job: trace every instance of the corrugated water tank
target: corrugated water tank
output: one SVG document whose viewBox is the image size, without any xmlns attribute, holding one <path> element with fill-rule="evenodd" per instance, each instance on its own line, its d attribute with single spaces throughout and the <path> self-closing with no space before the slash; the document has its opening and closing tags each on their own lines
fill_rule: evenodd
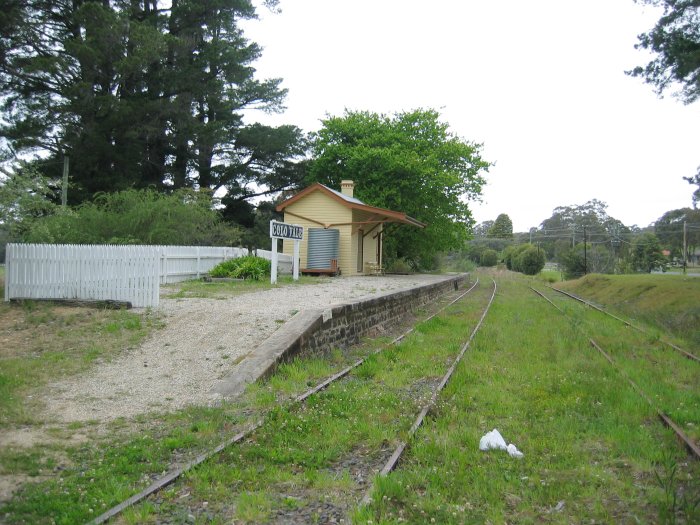
<svg viewBox="0 0 700 525">
<path fill-rule="evenodd" d="M 339 259 L 339 239 L 340 233 L 338 229 L 312 228 L 308 228 L 308 235 L 307 267 L 311 269 L 331 269 L 331 259 Z"/>
</svg>

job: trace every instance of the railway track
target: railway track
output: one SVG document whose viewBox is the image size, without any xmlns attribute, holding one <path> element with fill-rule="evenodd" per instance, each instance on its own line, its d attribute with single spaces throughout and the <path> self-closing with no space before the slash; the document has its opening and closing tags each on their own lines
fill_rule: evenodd
<svg viewBox="0 0 700 525">
<path fill-rule="evenodd" d="M 671 429 L 695 459 L 700 459 L 700 448 L 697 443 L 686 434 L 678 423 L 673 420 L 665 411 L 660 408 L 657 402 L 640 387 L 638 383 L 634 381 L 617 360 L 612 357 L 611 352 L 605 350 L 599 342 L 589 337 L 588 340 L 591 346 L 597 350 L 616 371 L 651 408 L 663 424 Z M 553 287 L 548 287 L 571 299 L 575 300 L 633 328 L 643 334 L 648 335 L 646 331 L 610 313 L 595 305 L 576 296 Z M 563 315 L 569 316 L 565 310 L 561 308 L 553 301 L 540 291 L 530 286 L 531 290 L 548 303 Z M 685 357 L 697 361 L 697 357 L 664 340 L 659 341 L 672 347 Z M 648 356 L 640 357 L 636 350 L 632 350 L 634 360 L 638 361 Z M 619 359 L 625 359 L 622 354 Z"/>
<path fill-rule="evenodd" d="M 403 454 L 409 445 L 409 441 L 415 434 L 422 424 L 425 418 L 435 406 L 441 391 L 444 389 L 470 345 L 481 326 L 487 314 L 496 295 L 497 287 L 495 280 L 493 280 L 493 291 L 485 308 L 477 324 L 472 331 L 468 339 L 462 346 L 460 351 L 436 388 L 429 400 L 421 410 L 408 431 L 408 440 L 399 443 L 395 450 L 388 460 L 384 465 L 379 474 L 381 476 L 386 476 L 395 469 Z M 370 487 L 362 501 L 362 504 L 369 504 L 371 500 L 372 487 Z"/>
<path fill-rule="evenodd" d="M 644 334 L 649 334 L 644 329 L 607 311 L 599 306 L 575 295 L 555 287 L 548 287 L 553 290 L 600 312 L 607 316 L 616 320 Z M 660 339 L 661 342 L 683 355 L 687 358 L 699 363 L 700 363 L 700 357 L 697 356 L 679 347 L 666 339 Z"/>
<path fill-rule="evenodd" d="M 189 471 L 209 460 L 236 444 L 241 444 L 263 428 L 265 424 L 265 416 L 260 418 L 239 432 L 181 466 L 173 469 L 154 481 L 146 488 L 114 506 L 88 523 L 88 525 L 98 525 L 104 523 L 117 516 L 129 508 L 151 497 L 176 481 Z M 320 382 L 315 386 L 293 398 L 289 408 L 303 404 L 332 385 L 347 377 L 371 358 L 386 349 L 398 344 L 415 330 L 410 328 L 389 343 Z M 481 324 L 496 293 L 496 284 L 494 280 L 492 293 L 477 325 L 455 359 L 440 383 L 431 396 L 429 401 L 423 408 L 409 430 L 409 437 L 413 435 L 434 405 L 440 392 L 444 388 Z M 479 285 L 479 278 L 473 285 L 437 311 L 423 320 L 422 323 L 428 322 L 472 293 Z M 388 473 L 394 468 L 407 445 L 406 441 L 402 441 L 382 470 Z"/>
</svg>

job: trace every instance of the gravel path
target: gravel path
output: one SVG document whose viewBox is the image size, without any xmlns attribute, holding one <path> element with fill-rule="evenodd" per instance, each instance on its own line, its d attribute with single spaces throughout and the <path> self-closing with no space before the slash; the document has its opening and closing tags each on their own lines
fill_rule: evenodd
<svg viewBox="0 0 700 525">
<path fill-rule="evenodd" d="M 210 391 L 216 382 L 233 371 L 237 363 L 297 312 L 304 309 L 325 307 L 350 300 L 413 287 L 441 280 L 445 276 L 414 275 L 410 276 L 348 277 L 329 279 L 320 284 L 288 286 L 222 299 L 172 299 L 163 296 L 158 309 L 164 318 L 165 328 L 157 332 L 140 347 L 81 376 L 50 384 L 46 404 L 51 417 L 64 422 L 92 420 L 105 421 L 121 417 L 130 418 L 153 410 L 171 411 L 193 404 L 213 404 L 221 398 Z"/>
</svg>

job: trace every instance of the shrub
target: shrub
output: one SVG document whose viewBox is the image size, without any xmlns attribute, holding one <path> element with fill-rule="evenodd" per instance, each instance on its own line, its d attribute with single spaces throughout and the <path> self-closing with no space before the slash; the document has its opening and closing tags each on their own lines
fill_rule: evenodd
<svg viewBox="0 0 700 525">
<path fill-rule="evenodd" d="M 484 267 L 492 267 L 496 265 L 498 261 L 498 254 L 495 250 L 489 249 L 485 249 L 482 253 L 480 257 L 480 265 Z"/>
<path fill-rule="evenodd" d="M 545 255 L 544 251 L 531 244 L 523 244 L 515 246 L 509 246 L 504 252 L 503 259 L 508 269 L 514 271 L 523 273 L 527 275 L 535 275 L 543 269 L 545 264 Z"/>
<path fill-rule="evenodd" d="M 573 248 L 570 248 L 559 255 L 559 263 L 563 271 L 565 279 L 575 279 L 585 275 L 585 270 L 584 257 L 582 248 L 577 247 Z"/>
<path fill-rule="evenodd" d="M 405 274 L 414 273 L 414 270 L 405 259 L 401 258 L 392 260 L 386 268 L 386 272 L 388 273 Z"/>
<path fill-rule="evenodd" d="M 219 264 L 212 269 L 209 273 L 211 277 L 222 278 L 234 278 L 259 280 L 266 276 L 269 276 L 271 272 L 271 262 L 263 258 L 255 256 L 245 256 L 237 258 L 230 259 Z"/>
<path fill-rule="evenodd" d="M 521 250 L 514 258 L 513 265 L 515 270 L 528 275 L 536 275 L 544 268 L 545 262 L 545 256 L 543 251 L 532 245 L 524 245 L 525 249 Z"/>
<path fill-rule="evenodd" d="M 513 245 L 509 246 L 504 250 L 503 257 L 503 261 L 506 265 L 507 269 L 514 271 L 521 271 L 517 266 L 518 261 L 517 260 L 519 255 L 531 245 L 525 244 L 520 245 Z"/>
<path fill-rule="evenodd" d="M 212 197 L 209 191 L 177 190 L 169 194 L 162 194 L 150 189 L 140 190 L 133 189 L 114 193 L 96 195 L 95 200 L 67 210 L 60 209 L 52 215 L 32 221 L 30 230 L 22 237 L 25 242 L 103 244 L 212 245 L 230 246 L 239 243 L 241 232 L 239 228 L 223 222 L 219 212 L 212 208 Z"/>
</svg>

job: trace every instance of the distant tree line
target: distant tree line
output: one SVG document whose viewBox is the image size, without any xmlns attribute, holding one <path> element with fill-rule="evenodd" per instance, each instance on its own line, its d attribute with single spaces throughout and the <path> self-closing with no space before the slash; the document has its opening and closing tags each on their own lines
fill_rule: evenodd
<svg viewBox="0 0 700 525">
<path fill-rule="evenodd" d="M 474 262 L 483 266 L 493 266 L 499 262 L 516 271 L 539 273 L 538 264 L 522 264 L 518 257 L 527 250 L 540 253 L 542 267 L 546 261 L 557 263 L 567 278 L 579 277 L 587 273 L 619 273 L 648 272 L 665 269 L 671 264 L 679 265 L 690 258 L 700 246 L 700 210 L 689 208 L 668 211 L 651 226 L 643 229 L 636 226 L 629 227 L 607 214 L 607 204 L 595 199 L 581 205 L 556 207 L 553 211 L 552 216 L 542 222 L 538 228 L 533 228 L 527 233 L 504 233 L 494 226 L 498 223 L 509 223 L 500 216 L 494 221 L 486 221 L 476 226 L 473 231 L 473 238 L 465 245 L 464 254 Z"/>
</svg>

